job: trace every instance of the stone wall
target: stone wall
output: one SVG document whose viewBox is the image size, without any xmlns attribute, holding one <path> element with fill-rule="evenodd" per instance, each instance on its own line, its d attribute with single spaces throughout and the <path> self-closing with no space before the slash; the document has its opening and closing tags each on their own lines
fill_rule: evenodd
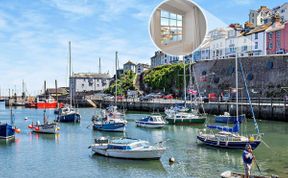
<svg viewBox="0 0 288 178">
<path fill-rule="evenodd" d="M 288 93 L 285 93 L 281 87 L 288 87 L 288 55 L 275 55 L 273 56 L 245 57 L 238 59 L 242 62 L 246 80 L 249 87 L 250 93 L 252 97 L 282 97 L 288 94 Z M 200 88 L 200 92 L 206 92 L 206 94 L 213 92 L 217 93 L 218 95 L 224 90 L 235 87 L 235 57 L 230 59 L 226 59 L 212 60 L 202 61 L 198 62 L 194 65 L 195 75 Z M 244 88 L 242 77 L 239 71 L 239 88 Z"/>
</svg>

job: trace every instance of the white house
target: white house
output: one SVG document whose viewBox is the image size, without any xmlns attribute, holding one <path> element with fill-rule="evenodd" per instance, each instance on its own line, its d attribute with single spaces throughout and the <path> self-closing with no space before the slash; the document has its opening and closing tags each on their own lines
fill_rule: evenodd
<svg viewBox="0 0 288 178">
<path fill-rule="evenodd" d="M 92 93 L 102 91 L 108 88 L 111 80 L 109 73 L 100 73 L 102 74 L 96 73 L 74 73 L 70 78 L 69 83 L 70 91 L 70 95 L 71 93 L 73 97 L 74 96 L 78 93 L 85 93 L 87 92 Z"/>
<path fill-rule="evenodd" d="M 249 17 L 249 22 L 251 22 L 254 26 L 254 27 L 262 25 L 266 23 L 270 22 L 272 14 L 273 14 L 273 11 L 271 10 L 266 6 L 259 6 L 261 7 L 257 10 L 250 10 Z"/>
<path fill-rule="evenodd" d="M 147 64 L 143 64 L 139 63 L 136 65 L 136 73 L 139 75 L 146 70 L 147 70 L 151 67 Z"/>
<path fill-rule="evenodd" d="M 287 2 L 285 3 L 280 6 L 276 6 L 278 7 L 273 8 L 273 13 L 275 13 L 273 14 L 278 13 L 282 21 L 285 22 L 288 20 L 288 4 Z"/>
<path fill-rule="evenodd" d="M 151 68 L 157 67 L 158 66 L 167 64 L 178 63 L 179 59 L 179 57 L 175 56 L 171 56 L 166 54 L 161 51 L 156 51 L 154 55 L 154 56 L 151 57 Z"/>
<path fill-rule="evenodd" d="M 221 59 L 225 58 L 225 42 L 226 44 L 227 33 L 226 29 L 222 28 L 217 29 L 213 30 L 209 33 L 211 38 L 210 45 L 210 59 Z"/>
<path fill-rule="evenodd" d="M 124 64 L 123 67 L 124 72 L 125 72 L 130 70 L 135 73 L 136 71 L 136 64 L 135 64 L 129 60 L 129 61 Z"/>
</svg>

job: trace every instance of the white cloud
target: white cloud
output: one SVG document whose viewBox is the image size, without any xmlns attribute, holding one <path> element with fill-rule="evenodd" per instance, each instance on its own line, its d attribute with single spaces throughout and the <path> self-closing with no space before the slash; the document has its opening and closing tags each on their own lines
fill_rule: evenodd
<svg viewBox="0 0 288 178">
<path fill-rule="evenodd" d="M 65 12 L 70 13 L 77 15 L 81 15 L 86 16 L 92 15 L 95 11 L 95 9 L 89 5 L 87 1 L 85 0 L 72 0 L 74 1 L 68 0 L 51 0 L 49 1 L 45 0 L 44 2 L 48 3 L 49 4 L 54 7 L 58 8 L 60 10 Z"/>
</svg>

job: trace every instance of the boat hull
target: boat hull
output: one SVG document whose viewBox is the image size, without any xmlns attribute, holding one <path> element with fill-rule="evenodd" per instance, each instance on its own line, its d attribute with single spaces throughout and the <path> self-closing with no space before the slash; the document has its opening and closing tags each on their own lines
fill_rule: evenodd
<svg viewBox="0 0 288 178">
<path fill-rule="evenodd" d="M 71 113 L 67 114 L 59 115 L 56 120 L 59 122 L 80 122 L 81 118 L 80 114 L 76 113 Z"/>
<path fill-rule="evenodd" d="M 205 122 L 206 118 L 201 118 L 197 119 L 199 118 L 195 119 L 194 118 L 190 119 L 180 119 L 166 118 L 166 119 L 169 125 L 170 124 L 180 125 L 191 124 L 201 124 Z"/>
<path fill-rule="evenodd" d="M 126 129 L 126 124 L 122 123 L 117 123 L 99 124 L 101 123 L 97 124 L 97 123 L 93 125 L 93 129 L 96 130 L 111 132 L 124 132 Z"/>
<path fill-rule="evenodd" d="M 163 149 L 151 150 L 122 150 L 108 149 L 104 149 L 92 148 L 92 151 L 96 153 L 104 156 L 117 158 L 128 159 L 160 159 L 163 154 L 165 150 L 163 147 Z"/>
<path fill-rule="evenodd" d="M 11 139 L 15 137 L 15 132 L 12 126 L 12 125 L 6 123 L 4 124 L 0 124 L 0 139 Z"/>
<path fill-rule="evenodd" d="M 257 147 L 261 142 L 260 140 L 250 141 L 227 141 L 229 142 L 223 141 L 217 141 L 209 139 L 204 138 L 206 137 L 200 136 L 198 134 L 197 138 L 198 140 L 207 145 L 215 147 L 231 149 L 242 149 L 244 150 L 247 143 L 248 145 L 248 142 L 251 146 L 253 150 L 257 148 Z"/>
<path fill-rule="evenodd" d="M 153 128 L 163 128 L 165 125 L 165 123 L 157 123 L 153 122 L 155 123 L 147 122 L 143 122 L 137 121 L 136 124 L 138 127 Z"/>
<path fill-rule="evenodd" d="M 235 116 L 229 116 L 221 115 L 219 116 L 215 116 L 215 122 L 222 123 L 236 123 L 237 121 L 237 117 Z M 243 114 L 244 115 L 240 115 L 239 114 L 238 119 L 240 123 L 245 119 L 245 115 Z"/>
<path fill-rule="evenodd" d="M 39 109 L 46 109 L 53 108 L 57 108 L 57 102 L 56 101 L 54 102 L 37 102 L 35 105 L 36 108 Z M 62 108 L 63 107 L 63 103 L 59 103 L 59 107 Z"/>
<path fill-rule="evenodd" d="M 33 132 L 37 133 L 50 134 L 58 134 L 60 129 L 59 128 L 56 124 L 54 126 L 54 124 L 52 125 L 44 125 L 36 126 L 32 128 L 31 128 Z"/>
</svg>

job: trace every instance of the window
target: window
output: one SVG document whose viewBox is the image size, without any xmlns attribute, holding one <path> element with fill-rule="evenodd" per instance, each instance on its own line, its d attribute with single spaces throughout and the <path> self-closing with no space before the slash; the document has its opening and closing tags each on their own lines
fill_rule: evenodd
<svg viewBox="0 0 288 178">
<path fill-rule="evenodd" d="M 183 31 L 182 30 L 182 15 L 176 14 L 166 11 L 161 10 L 161 44 L 167 44 L 171 42 L 180 41 L 182 40 Z"/>
<path fill-rule="evenodd" d="M 271 49 L 273 48 L 273 46 L 272 42 L 269 42 L 269 47 L 268 45 L 269 49 Z"/>
<path fill-rule="evenodd" d="M 278 38 L 276 42 L 276 50 L 280 50 L 281 44 L 280 38 Z"/>
<path fill-rule="evenodd" d="M 276 32 L 276 37 L 279 38 L 280 38 L 281 32 L 279 31 Z"/>
<path fill-rule="evenodd" d="M 271 39 L 272 39 L 272 34 L 273 36 L 272 32 L 269 32 L 268 34 L 268 38 Z"/>
<path fill-rule="evenodd" d="M 258 39 L 258 33 L 255 33 L 255 39 Z"/>
<path fill-rule="evenodd" d="M 255 49 L 258 49 L 258 42 L 255 42 Z"/>
</svg>

